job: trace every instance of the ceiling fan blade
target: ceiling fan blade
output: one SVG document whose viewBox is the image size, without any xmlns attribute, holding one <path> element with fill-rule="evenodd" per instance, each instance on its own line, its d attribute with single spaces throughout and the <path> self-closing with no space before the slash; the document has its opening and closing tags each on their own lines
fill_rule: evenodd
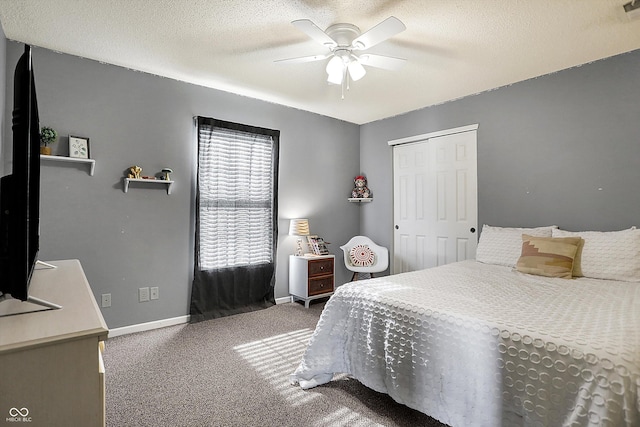
<svg viewBox="0 0 640 427">
<path fill-rule="evenodd" d="M 370 54 L 363 54 L 359 56 L 359 61 L 364 65 L 393 71 L 398 70 L 404 65 L 406 61 L 405 59 L 386 56 Z"/>
<path fill-rule="evenodd" d="M 337 43 L 315 24 L 311 21 L 307 19 L 298 20 L 292 21 L 292 24 L 311 38 L 321 44 L 330 49 L 338 45 Z"/>
<path fill-rule="evenodd" d="M 391 16 L 352 41 L 352 47 L 356 50 L 364 50 L 376 45 L 405 30 L 407 28 L 397 17 Z"/>
<path fill-rule="evenodd" d="M 303 63 L 323 60 L 331 56 L 331 52 L 326 54 L 315 55 L 309 56 L 292 58 L 277 60 L 273 62 L 277 63 Z"/>
</svg>

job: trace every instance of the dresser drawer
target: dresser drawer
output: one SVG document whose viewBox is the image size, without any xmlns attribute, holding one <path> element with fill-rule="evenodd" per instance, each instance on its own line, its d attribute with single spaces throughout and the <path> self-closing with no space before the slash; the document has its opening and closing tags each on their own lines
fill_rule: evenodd
<svg viewBox="0 0 640 427">
<path fill-rule="evenodd" d="M 331 259 L 327 259 L 311 260 L 309 262 L 308 269 L 308 273 L 309 277 L 331 274 L 333 273 L 333 268 L 334 258 L 329 258 Z"/>
<path fill-rule="evenodd" d="M 323 277 L 311 278 L 310 277 L 308 285 L 308 292 L 309 296 L 320 294 L 323 294 L 329 292 L 333 292 L 334 283 L 333 282 L 333 275 Z"/>
</svg>

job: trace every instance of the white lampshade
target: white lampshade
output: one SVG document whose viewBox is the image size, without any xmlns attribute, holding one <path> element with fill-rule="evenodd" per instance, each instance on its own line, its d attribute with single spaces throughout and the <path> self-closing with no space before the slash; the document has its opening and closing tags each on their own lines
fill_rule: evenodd
<svg viewBox="0 0 640 427">
<path fill-rule="evenodd" d="M 342 58 L 338 56 L 334 56 L 327 64 L 326 69 L 328 76 L 327 80 L 329 83 L 338 85 L 342 84 L 345 66 Z"/>
<path fill-rule="evenodd" d="M 341 70 L 340 72 L 331 74 L 328 75 L 327 82 L 333 84 L 337 85 L 341 85 L 343 80 L 343 73 Z"/>
<path fill-rule="evenodd" d="M 348 65 L 348 70 L 351 77 L 353 81 L 357 81 L 364 77 L 366 73 L 366 71 L 360 62 L 356 59 L 357 60 L 352 60 Z"/>
<path fill-rule="evenodd" d="M 304 236 L 309 235 L 309 224 L 308 219 L 291 219 L 290 222 L 289 235 Z"/>
<path fill-rule="evenodd" d="M 338 74 L 342 74 L 344 69 L 344 65 L 343 60 L 341 57 L 337 56 L 333 56 L 329 61 L 327 64 L 326 68 L 326 72 L 330 75 Z"/>
</svg>

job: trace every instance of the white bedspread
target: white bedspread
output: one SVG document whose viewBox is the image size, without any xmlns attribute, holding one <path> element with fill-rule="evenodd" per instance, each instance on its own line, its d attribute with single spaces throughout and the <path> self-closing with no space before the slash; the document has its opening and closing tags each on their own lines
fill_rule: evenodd
<svg viewBox="0 0 640 427">
<path fill-rule="evenodd" d="M 301 363 L 291 377 L 292 383 L 308 388 L 330 381 L 334 373 L 347 373 L 374 390 L 388 394 L 397 401 L 453 426 L 563 426 L 640 426 L 640 283 L 632 283 L 581 278 L 572 280 L 548 278 L 523 274 L 504 267 L 465 261 L 436 268 L 346 284 L 339 287 L 327 303 Z"/>
</svg>

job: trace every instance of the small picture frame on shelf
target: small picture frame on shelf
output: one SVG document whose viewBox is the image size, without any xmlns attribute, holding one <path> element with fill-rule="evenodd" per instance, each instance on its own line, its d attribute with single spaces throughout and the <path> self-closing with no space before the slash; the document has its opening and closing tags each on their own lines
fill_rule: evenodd
<svg viewBox="0 0 640 427">
<path fill-rule="evenodd" d="M 90 151 L 89 138 L 80 137 L 76 136 L 69 135 L 69 157 L 73 158 L 90 159 Z"/>
</svg>

